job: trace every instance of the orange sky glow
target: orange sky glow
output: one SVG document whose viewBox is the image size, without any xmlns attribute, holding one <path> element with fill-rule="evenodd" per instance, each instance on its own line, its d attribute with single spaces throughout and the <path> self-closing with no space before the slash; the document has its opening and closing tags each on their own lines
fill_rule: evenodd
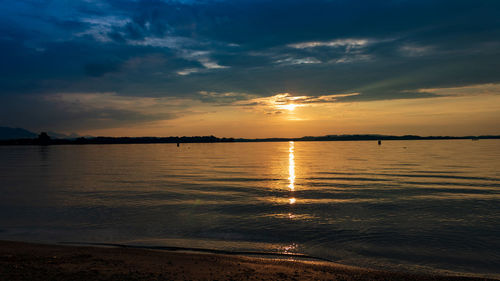
<svg viewBox="0 0 500 281">
<path fill-rule="evenodd" d="M 111 128 L 84 131 L 80 134 L 111 136 L 172 136 L 213 135 L 221 137 L 233 137 L 254 138 L 315 136 L 331 134 L 365 134 L 372 133 L 402 135 L 407 134 L 432 135 L 472 135 L 493 134 L 500 131 L 500 84 L 483 84 L 464 87 L 435 89 L 420 89 L 422 93 L 431 92 L 438 96 L 413 99 L 403 99 L 368 101 L 336 102 L 337 97 L 357 96 L 359 93 L 338 94 L 314 97 L 284 93 L 265 98 L 249 96 L 247 100 L 219 104 L 205 103 L 192 99 L 164 98 L 125 98 L 110 94 L 85 95 L 83 99 L 75 95 L 58 95 L 51 97 L 61 102 L 75 102 L 75 99 L 89 107 L 112 107 L 140 112 L 144 111 L 161 113 L 172 108 L 186 108 L 177 112 L 175 118 L 151 122 L 145 122 Z M 238 94 L 232 93 L 219 94 L 229 98 Z M 218 95 L 211 92 L 212 97 Z"/>
</svg>

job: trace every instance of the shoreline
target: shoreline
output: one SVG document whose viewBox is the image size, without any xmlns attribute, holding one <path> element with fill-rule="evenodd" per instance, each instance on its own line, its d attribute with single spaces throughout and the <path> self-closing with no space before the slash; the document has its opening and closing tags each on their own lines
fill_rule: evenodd
<svg viewBox="0 0 500 281">
<path fill-rule="evenodd" d="M 212 136 L 178 137 L 87 137 L 89 138 L 82 137 L 74 139 L 51 139 L 50 137 L 46 139 L 6 139 L 0 140 L 0 146 L 16 146 L 39 145 L 43 146 L 52 145 L 83 145 L 136 144 L 182 144 L 205 143 L 247 143 L 288 142 L 292 141 L 297 142 L 325 142 L 364 141 L 401 141 L 424 140 L 471 140 L 475 141 L 482 140 L 500 139 L 500 135 L 461 136 L 427 136 L 407 135 L 403 136 L 381 135 L 330 135 L 328 136 L 308 136 L 296 138 L 258 138 L 254 139 L 240 138 L 220 138 Z"/>
<path fill-rule="evenodd" d="M 363 280 L 471 280 L 499 280 L 476 277 L 454 276 L 431 274 L 420 274 L 383 271 L 344 265 L 331 262 L 261 258 L 238 255 L 229 255 L 221 254 L 136 248 L 83 246 L 44 244 L 10 241 L 0 241 L 0 279 L 5 280 L 342 280 L 346 281 Z"/>
</svg>

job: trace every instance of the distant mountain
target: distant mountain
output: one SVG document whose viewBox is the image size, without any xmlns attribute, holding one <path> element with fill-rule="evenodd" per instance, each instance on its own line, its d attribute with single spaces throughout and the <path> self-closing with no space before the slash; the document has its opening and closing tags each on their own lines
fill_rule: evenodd
<svg viewBox="0 0 500 281">
<path fill-rule="evenodd" d="M 0 140 L 4 140 L 25 139 L 30 139 L 37 138 L 38 134 L 27 130 L 22 128 L 0 127 Z M 52 138 L 55 139 L 75 139 L 79 137 L 81 136 L 75 133 L 72 133 L 68 135 L 50 131 L 46 133 Z M 87 136 L 90 137 L 92 136 Z"/>
<path fill-rule="evenodd" d="M 0 140 L 19 139 L 29 139 L 36 138 L 37 134 L 32 132 L 25 129 L 20 128 L 0 127 Z"/>
</svg>

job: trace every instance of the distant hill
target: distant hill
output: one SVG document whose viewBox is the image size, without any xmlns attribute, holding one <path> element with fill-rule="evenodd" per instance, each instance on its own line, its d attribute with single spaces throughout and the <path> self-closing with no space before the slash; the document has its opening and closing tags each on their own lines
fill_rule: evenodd
<svg viewBox="0 0 500 281">
<path fill-rule="evenodd" d="M 37 137 L 37 134 L 32 132 L 25 129 L 20 128 L 0 127 L 0 140 L 19 139 L 31 139 Z"/>
<path fill-rule="evenodd" d="M 39 133 L 35 133 L 22 128 L 0 127 L 0 140 L 5 140 L 26 139 L 30 139 L 37 138 Z M 80 135 L 73 133 L 69 135 L 68 135 L 50 131 L 46 133 L 52 138 L 55 139 L 75 139 L 79 137 L 80 137 Z"/>
</svg>

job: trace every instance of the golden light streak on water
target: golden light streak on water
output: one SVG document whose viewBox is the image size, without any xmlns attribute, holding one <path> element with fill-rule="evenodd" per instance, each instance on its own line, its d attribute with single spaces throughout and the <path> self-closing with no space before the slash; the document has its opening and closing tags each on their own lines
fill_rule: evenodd
<svg viewBox="0 0 500 281">
<path fill-rule="evenodd" d="M 290 140 L 289 145 L 289 184 L 288 186 L 291 191 L 294 191 L 295 189 L 295 168 L 294 149 L 294 142 Z"/>
<path fill-rule="evenodd" d="M 289 145 L 289 183 L 288 187 L 292 193 L 295 189 L 295 177 L 296 179 L 295 171 L 295 167 L 294 148 L 294 142 L 290 140 Z M 289 204 L 292 205 L 296 203 L 296 198 L 290 196 L 289 200 Z"/>
</svg>

